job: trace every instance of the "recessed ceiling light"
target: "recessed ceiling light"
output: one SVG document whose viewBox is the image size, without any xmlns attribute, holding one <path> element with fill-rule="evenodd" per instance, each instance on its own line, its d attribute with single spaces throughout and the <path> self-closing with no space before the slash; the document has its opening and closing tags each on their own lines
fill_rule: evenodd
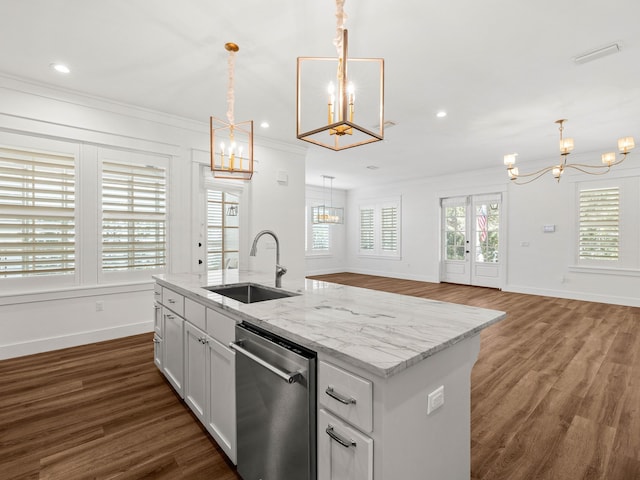
<svg viewBox="0 0 640 480">
<path fill-rule="evenodd" d="M 264 121 L 262 123 L 261 121 L 261 125 L 260 123 L 261 128 L 269 128 L 270 124 L 268 122 Z"/>
<path fill-rule="evenodd" d="M 70 73 L 70 69 L 66 65 L 57 63 L 54 63 L 50 64 L 50 67 L 56 71 L 56 72 L 66 74 Z"/>
<path fill-rule="evenodd" d="M 375 165 L 369 165 L 367 166 L 366 167 L 366 168 L 372 170 L 376 170 L 380 168 L 381 167 L 379 167 Z"/>
<path fill-rule="evenodd" d="M 439 118 L 443 118 L 447 116 L 447 112 L 445 111 L 441 111 L 437 112 L 436 116 Z"/>
</svg>

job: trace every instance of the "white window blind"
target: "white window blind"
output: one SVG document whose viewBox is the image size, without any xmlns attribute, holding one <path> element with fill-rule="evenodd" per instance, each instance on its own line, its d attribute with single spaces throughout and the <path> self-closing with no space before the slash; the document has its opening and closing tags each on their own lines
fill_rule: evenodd
<svg viewBox="0 0 640 480">
<path fill-rule="evenodd" d="M 239 195 L 227 192 L 208 189 L 207 194 L 207 270 L 234 269 L 239 269 Z"/>
<path fill-rule="evenodd" d="M 7 148 L 0 148 L 0 277 L 24 277 L 38 275 L 74 274 L 75 270 L 75 158 L 71 156 Z"/>
<path fill-rule="evenodd" d="M 374 218 L 374 208 L 366 207 L 360 209 L 360 251 L 373 251 L 375 247 Z"/>
<path fill-rule="evenodd" d="M 166 260 L 166 168 L 139 164 L 102 161 L 102 271 L 118 271 L 152 269 L 164 267 Z"/>
<path fill-rule="evenodd" d="M 618 187 L 580 190 L 579 195 L 579 259 L 584 260 L 619 260 L 620 201 L 620 191 Z"/>
<path fill-rule="evenodd" d="M 398 248 L 398 221 L 397 208 L 394 206 L 381 207 L 381 249 L 386 252 L 395 252 Z"/>
</svg>

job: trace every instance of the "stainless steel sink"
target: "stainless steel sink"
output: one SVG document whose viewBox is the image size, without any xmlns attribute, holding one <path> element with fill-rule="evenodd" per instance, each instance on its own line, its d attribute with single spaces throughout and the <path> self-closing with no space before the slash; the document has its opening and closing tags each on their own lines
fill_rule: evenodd
<svg viewBox="0 0 640 480">
<path fill-rule="evenodd" d="M 210 286 L 202 288 L 210 291 L 233 299 L 240 302 L 247 304 L 289 297 L 298 295 L 298 294 L 277 289 L 266 287 L 262 285 L 251 283 L 244 283 L 221 286 Z"/>
</svg>

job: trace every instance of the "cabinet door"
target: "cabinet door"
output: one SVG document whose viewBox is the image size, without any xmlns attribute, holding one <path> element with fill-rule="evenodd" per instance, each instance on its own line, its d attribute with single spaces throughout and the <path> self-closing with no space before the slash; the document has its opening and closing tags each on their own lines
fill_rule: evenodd
<svg viewBox="0 0 640 480">
<path fill-rule="evenodd" d="M 163 337 L 162 326 L 162 308 L 159 304 L 154 302 L 154 331 L 157 336 L 162 337 Z"/>
<path fill-rule="evenodd" d="M 208 336 L 207 341 L 208 348 L 207 375 L 209 380 L 207 400 L 209 409 L 209 417 L 206 423 L 206 428 L 234 464 L 236 464 L 236 412 L 235 389 L 235 352 Z"/>
<path fill-rule="evenodd" d="M 204 423 L 206 414 L 205 410 L 206 400 L 206 377 L 205 373 L 206 369 L 206 357 L 207 353 L 206 342 L 206 334 L 186 320 L 185 324 L 184 361 L 185 376 L 184 381 L 184 400 L 198 418 Z"/>
<path fill-rule="evenodd" d="M 317 458 L 318 480 L 373 480 L 373 440 L 351 428 L 323 409 L 319 409 L 318 418 L 318 433 Z"/>
<path fill-rule="evenodd" d="M 163 308 L 163 347 L 162 351 L 163 357 L 163 372 L 178 394 L 183 398 L 183 375 L 184 365 L 183 356 L 184 352 L 183 341 L 183 328 L 184 321 L 181 317 L 165 308 Z"/>
<path fill-rule="evenodd" d="M 163 360 L 162 362 L 163 354 L 163 349 L 162 338 L 155 334 L 153 339 L 154 345 L 154 362 L 157 367 L 160 371 L 163 371 Z"/>
</svg>

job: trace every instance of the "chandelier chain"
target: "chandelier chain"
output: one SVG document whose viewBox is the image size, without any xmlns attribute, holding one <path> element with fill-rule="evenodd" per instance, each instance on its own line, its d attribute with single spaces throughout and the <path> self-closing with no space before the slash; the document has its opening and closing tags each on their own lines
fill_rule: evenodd
<svg viewBox="0 0 640 480">
<path fill-rule="evenodd" d="M 230 49 L 228 59 L 228 79 L 227 102 L 227 117 L 229 124 L 234 125 L 234 103 L 235 99 L 234 90 L 234 76 L 235 58 L 236 52 Z"/>
<path fill-rule="evenodd" d="M 344 6 L 345 0 L 336 0 L 336 17 L 337 21 L 336 36 L 333 43 L 336 47 L 338 57 L 342 57 L 343 39 L 343 31 L 345 27 L 346 20 L 348 17 L 344 10 Z"/>
</svg>

